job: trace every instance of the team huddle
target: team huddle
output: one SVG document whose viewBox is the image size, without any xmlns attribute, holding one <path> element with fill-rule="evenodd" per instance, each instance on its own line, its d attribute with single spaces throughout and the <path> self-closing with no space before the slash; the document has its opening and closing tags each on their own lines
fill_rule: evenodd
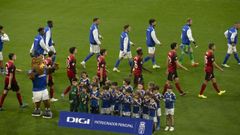
<svg viewBox="0 0 240 135">
<path fill-rule="evenodd" d="M 83 112 L 97 114 L 111 115 L 146 119 L 153 120 L 154 124 L 154 131 L 160 129 L 160 123 L 161 109 L 160 104 L 161 100 L 165 103 L 166 125 L 165 131 L 174 131 L 174 106 L 176 98 L 171 83 L 173 82 L 180 95 L 184 96 L 187 94 L 180 85 L 177 69 L 181 68 L 187 71 L 190 70 L 182 65 L 183 61 L 184 55 L 188 55 L 191 61 L 192 68 L 200 65 L 194 59 L 192 44 L 196 47 L 198 47 L 196 42 L 193 37 L 191 29 L 192 23 L 192 19 L 187 19 L 187 23 L 182 27 L 181 44 L 174 42 L 170 44 L 170 49 L 167 56 L 167 68 L 166 72 L 167 76 L 166 82 L 161 92 L 159 86 L 153 82 L 147 83 L 147 89 L 145 86 L 143 71 L 152 72 L 143 66 L 145 62 L 152 60 L 152 69 L 158 69 L 161 67 L 156 63 L 155 52 L 155 46 L 161 44 L 156 35 L 155 28 L 157 23 L 155 19 L 149 19 L 149 26 L 146 31 L 146 44 L 148 49 L 147 56 L 143 58 L 143 49 L 137 46 L 136 55 L 132 58 L 131 47 L 135 44 L 130 40 L 129 33 L 132 27 L 128 24 L 124 25 L 123 30 L 120 36 L 120 48 L 119 57 L 116 62 L 113 69 L 114 72 L 120 73 L 119 67 L 121 60 L 128 59 L 129 62 L 130 76 L 124 79 L 122 86 L 108 78 L 108 73 L 106 57 L 107 57 L 107 49 L 103 49 L 101 43 L 103 39 L 99 32 L 100 18 L 94 18 L 93 23 L 90 28 L 89 40 L 90 44 L 90 52 L 83 61 L 79 62 L 85 70 L 87 70 L 86 65 L 87 61 L 95 54 L 96 55 L 97 69 L 96 75 L 90 80 L 87 71 L 82 71 L 79 78 L 77 70 L 77 47 L 70 47 L 68 56 L 66 62 L 66 70 L 69 84 L 61 95 L 62 100 L 67 94 L 69 95 L 70 111 L 75 112 Z M 52 118 L 53 115 L 50 108 L 51 102 L 55 102 L 59 100 L 54 97 L 54 74 L 58 69 L 58 65 L 56 61 L 57 55 L 52 37 L 53 21 L 49 20 L 45 28 L 42 27 L 38 28 L 38 33 L 35 37 L 30 50 L 30 56 L 32 57 L 31 68 L 28 72 L 29 79 L 32 80 L 33 101 L 35 106 L 32 116 L 47 118 Z M 28 104 L 23 103 L 20 89 L 15 76 L 15 72 L 21 72 L 21 70 L 16 68 L 14 63 L 17 57 L 15 53 L 9 53 L 8 57 L 9 59 L 4 68 L 2 51 L 4 42 L 10 41 L 8 36 L 3 30 L 3 26 L 0 26 L 0 71 L 5 77 L 5 83 L 3 92 L 0 99 L 0 111 L 4 110 L 3 104 L 9 90 L 15 91 L 17 96 L 18 101 L 21 108 L 26 108 Z M 210 43 L 204 57 L 205 63 L 205 79 L 200 89 L 198 97 L 204 99 L 208 97 L 203 94 L 209 81 L 212 81 L 212 84 L 218 95 L 224 94 L 226 90 L 221 90 L 217 84 L 214 73 L 214 67 L 222 71 L 224 70 L 216 64 L 214 54 L 216 48 L 214 43 Z M 236 22 L 234 26 L 228 29 L 224 34 L 227 39 L 228 50 L 222 66 L 228 68 L 227 62 L 231 54 L 234 53 L 234 56 L 240 66 L 240 60 L 238 56 L 236 47 L 238 35 L 237 31 L 240 27 L 240 22 Z M 181 54 L 179 60 L 177 54 L 178 46 L 181 50 Z M 46 110 L 42 111 L 40 108 L 42 101 Z M 131 84 L 133 81 L 133 87 Z"/>
</svg>

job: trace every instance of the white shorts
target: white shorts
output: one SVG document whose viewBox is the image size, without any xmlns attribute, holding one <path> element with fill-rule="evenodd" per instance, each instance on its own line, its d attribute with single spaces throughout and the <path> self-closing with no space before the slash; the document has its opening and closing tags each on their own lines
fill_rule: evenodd
<svg viewBox="0 0 240 135">
<path fill-rule="evenodd" d="M 237 51 L 236 46 L 237 45 L 233 46 L 229 44 L 228 43 L 228 48 L 227 53 L 230 54 L 238 52 Z"/>
<path fill-rule="evenodd" d="M 161 115 L 161 108 L 158 108 L 157 111 L 157 116 L 160 117 Z"/>
<path fill-rule="evenodd" d="M 148 53 L 151 54 L 155 54 L 155 47 L 148 47 Z"/>
<path fill-rule="evenodd" d="M 90 53 L 100 53 L 100 46 L 98 45 L 91 45 L 90 43 Z"/>
<path fill-rule="evenodd" d="M 154 120 L 152 121 L 156 123 L 157 121 L 157 117 L 151 117 L 150 115 L 149 120 Z"/>
<path fill-rule="evenodd" d="M 134 118 L 140 118 L 140 114 L 138 113 L 133 113 L 132 116 Z"/>
<path fill-rule="evenodd" d="M 149 119 L 149 115 L 147 114 L 143 114 L 143 119 L 147 119 L 148 120 Z"/>
<path fill-rule="evenodd" d="M 129 116 L 130 117 L 131 116 L 131 112 L 123 112 L 123 114 L 121 115 L 125 116 Z"/>
<path fill-rule="evenodd" d="M 33 95 L 33 102 L 38 102 L 42 101 L 49 100 L 49 97 L 48 90 L 46 89 L 41 91 L 37 91 L 35 92 L 34 90 Z"/>
<path fill-rule="evenodd" d="M 3 56 L 1 51 L 0 53 L 0 61 L 4 60 L 3 59 Z"/>
<path fill-rule="evenodd" d="M 110 114 L 110 108 L 101 108 L 101 114 Z"/>
<path fill-rule="evenodd" d="M 165 108 L 167 109 L 165 109 L 165 114 L 168 115 L 174 115 L 174 108 L 170 109 Z"/>
<path fill-rule="evenodd" d="M 110 110 L 112 113 L 114 110 L 115 105 L 111 105 Z"/>
<path fill-rule="evenodd" d="M 120 50 L 119 55 L 119 59 L 123 58 L 126 59 L 132 59 L 132 56 L 131 51 L 128 52 L 124 54 L 124 53 L 125 52 Z"/>
<path fill-rule="evenodd" d="M 49 47 L 49 50 L 55 53 L 56 53 L 55 47 L 53 45 Z"/>
</svg>

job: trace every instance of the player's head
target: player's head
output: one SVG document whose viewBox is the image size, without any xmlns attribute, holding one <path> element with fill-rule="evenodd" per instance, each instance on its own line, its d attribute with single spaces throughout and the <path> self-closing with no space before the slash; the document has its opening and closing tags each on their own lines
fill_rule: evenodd
<svg viewBox="0 0 240 135">
<path fill-rule="evenodd" d="M 100 55 L 105 56 L 107 55 L 107 50 L 105 49 L 101 49 L 100 51 Z"/>
<path fill-rule="evenodd" d="M 73 86 L 77 86 L 78 84 L 78 79 L 77 78 L 73 78 L 72 80 L 72 84 Z"/>
<path fill-rule="evenodd" d="M 99 79 L 98 76 L 93 76 L 92 81 L 94 83 L 99 83 Z"/>
<path fill-rule="evenodd" d="M 155 83 L 151 81 L 148 83 L 148 89 L 151 90 L 155 87 Z"/>
<path fill-rule="evenodd" d="M 72 54 L 76 54 L 77 52 L 77 48 L 76 47 L 73 47 L 69 48 L 69 53 Z"/>
<path fill-rule="evenodd" d="M 81 74 L 81 78 L 85 79 L 86 77 L 87 79 L 88 75 L 86 71 L 82 71 Z"/>
<path fill-rule="evenodd" d="M 155 85 L 153 89 L 154 92 L 158 92 L 160 89 L 159 85 Z"/>
<path fill-rule="evenodd" d="M 143 48 L 139 47 L 136 49 L 137 55 L 142 56 L 143 54 L 142 49 Z"/>
<path fill-rule="evenodd" d="M 126 85 L 130 85 L 131 84 L 131 80 L 129 78 L 125 78 L 123 81 L 123 84 Z"/>
<path fill-rule="evenodd" d="M 111 84 L 111 88 L 114 89 L 116 89 L 118 85 L 118 82 L 112 82 Z"/>
<path fill-rule="evenodd" d="M 170 92 L 172 92 L 172 86 L 170 85 L 167 86 L 167 91 Z"/>
<path fill-rule="evenodd" d="M 176 42 L 172 42 L 174 43 L 171 43 L 170 47 L 172 50 L 176 50 L 178 46 Z"/>
<path fill-rule="evenodd" d="M 129 24 L 125 24 L 127 25 L 124 25 L 123 29 L 125 30 L 123 31 L 130 32 L 131 30 L 131 28 Z"/>
<path fill-rule="evenodd" d="M 9 53 L 8 58 L 9 56 L 9 60 L 14 60 L 12 61 L 16 60 L 16 55 L 13 53 Z"/>
<path fill-rule="evenodd" d="M 156 26 L 156 20 L 152 18 L 152 19 L 149 20 L 149 25 L 154 26 Z"/>
<path fill-rule="evenodd" d="M 82 92 L 86 93 L 88 90 L 88 86 L 87 85 L 83 85 L 82 88 Z"/>
<path fill-rule="evenodd" d="M 105 81 L 105 86 L 107 86 L 111 87 L 112 82 L 110 81 L 112 80 L 109 80 Z"/>
<path fill-rule="evenodd" d="M 43 27 L 39 27 L 38 30 L 38 32 L 40 35 L 44 35 L 44 28 Z"/>
<path fill-rule="evenodd" d="M 235 23 L 235 27 L 238 29 L 240 29 L 240 21 Z"/>
<path fill-rule="evenodd" d="M 47 24 L 51 29 L 53 26 L 53 21 L 52 20 L 48 20 L 47 23 Z"/>
<path fill-rule="evenodd" d="M 103 86 L 103 90 L 109 90 L 109 86 Z"/>
<path fill-rule="evenodd" d="M 139 90 L 143 90 L 144 86 L 143 87 L 143 83 L 138 83 L 137 88 Z"/>
<path fill-rule="evenodd" d="M 54 53 L 53 51 L 49 51 L 48 54 L 49 57 L 51 57 L 55 54 Z"/>
<path fill-rule="evenodd" d="M 92 88 L 93 90 L 97 90 L 98 86 L 98 84 L 96 83 L 92 83 Z"/>
<path fill-rule="evenodd" d="M 215 49 L 215 44 L 213 43 L 209 43 L 208 48 L 211 50 L 215 50 L 216 48 Z"/>
<path fill-rule="evenodd" d="M 100 23 L 100 18 L 96 17 L 94 18 L 93 19 L 93 23 L 97 24 L 98 26 Z"/>
<path fill-rule="evenodd" d="M 187 19 L 187 23 L 190 27 L 192 24 L 192 19 L 190 18 Z"/>
</svg>

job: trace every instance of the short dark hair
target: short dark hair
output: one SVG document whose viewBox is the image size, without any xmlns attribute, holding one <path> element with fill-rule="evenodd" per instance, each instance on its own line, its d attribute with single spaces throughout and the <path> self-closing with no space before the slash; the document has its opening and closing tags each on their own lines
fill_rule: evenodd
<svg viewBox="0 0 240 135">
<path fill-rule="evenodd" d="M 51 57 L 55 54 L 54 53 L 53 51 L 49 51 L 48 54 L 49 57 Z"/>
<path fill-rule="evenodd" d="M 12 60 L 14 55 L 16 54 L 12 53 L 9 53 L 9 55 L 8 56 L 10 60 Z"/>
<path fill-rule="evenodd" d="M 101 49 L 100 51 L 100 55 L 102 55 L 108 50 L 104 49 Z"/>
<path fill-rule="evenodd" d="M 156 20 L 152 18 L 152 19 L 149 20 L 149 24 L 152 25 L 152 22 L 153 24 Z"/>
<path fill-rule="evenodd" d="M 87 92 L 89 88 L 87 85 L 83 85 L 82 87 L 84 90 L 85 88 Z"/>
<path fill-rule="evenodd" d="M 69 47 L 69 51 L 72 55 L 73 54 L 76 48 L 77 47 L 71 47 L 70 49 Z"/>
<path fill-rule="evenodd" d="M 171 43 L 170 47 L 172 48 L 170 49 L 175 49 L 177 45 L 176 41 L 175 43 L 174 41 L 173 43 Z"/>
<path fill-rule="evenodd" d="M 114 86 L 118 86 L 118 82 L 112 82 L 111 85 Z"/>
<path fill-rule="evenodd" d="M 52 24 L 54 22 L 52 20 L 48 20 L 47 23 L 48 24 Z"/>
<path fill-rule="evenodd" d="M 213 43 L 209 43 L 208 48 L 210 49 L 214 48 L 212 47 L 216 45 Z"/>
<path fill-rule="evenodd" d="M 38 30 L 38 32 L 44 31 L 44 28 L 43 27 L 39 27 Z"/>
<path fill-rule="evenodd" d="M 96 18 L 93 18 L 93 22 L 95 22 L 100 19 L 98 17 L 94 17 Z"/>
<path fill-rule="evenodd" d="M 187 18 L 187 21 L 185 22 L 189 23 L 192 19 L 193 18 Z"/>
<path fill-rule="evenodd" d="M 73 81 L 77 82 L 79 80 L 77 78 L 73 78 L 72 81 L 73 83 Z"/>
<path fill-rule="evenodd" d="M 92 87 L 98 87 L 98 84 L 96 83 L 92 83 Z"/>
<path fill-rule="evenodd" d="M 4 29 L 3 28 L 2 24 L 1 26 L 0 24 L 0 30 Z"/>
<path fill-rule="evenodd" d="M 154 90 L 160 90 L 160 89 L 159 85 L 155 85 Z"/>
<path fill-rule="evenodd" d="M 127 25 L 124 25 L 123 29 L 124 27 L 124 31 L 125 30 L 131 26 L 129 24 L 125 24 Z"/>
<path fill-rule="evenodd" d="M 124 81 L 127 85 L 130 85 L 131 84 L 131 80 L 129 78 L 125 78 Z"/>
<path fill-rule="evenodd" d="M 143 54 L 142 49 L 141 47 L 138 47 L 136 51 L 138 55 L 142 55 Z"/>
</svg>

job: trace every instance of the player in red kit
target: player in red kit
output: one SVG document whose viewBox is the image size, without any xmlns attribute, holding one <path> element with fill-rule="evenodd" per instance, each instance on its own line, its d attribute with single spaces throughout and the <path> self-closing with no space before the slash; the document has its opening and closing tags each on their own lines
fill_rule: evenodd
<svg viewBox="0 0 240 135">
<path fill-rule="evenodd" d="M 77 71 L 76 66 L 76 60 L 75 55 L 77 52 L 77 48 L 75 47 L 71 47 L 69 50 L 70 55 L 67 57 L 67 62 L 66 60 L 67 68 L 67 75 L 69 79 L 70 83 L 70 84 L 64 91 L 61 95 L 63 97 L 71 90 L 72 80 L 74 78 L 76 78 Z"/>
<path fill-rule="evenodd" d="M 50 100 L 51 102 L 55 102 L 59 100 L 57 99 L 55 99 L 54 96 L 54 84 L 53 75 L 52 75 L 53 73 L 56 69 L 56 64 L 53 63 L 53 59 L 54 53 L 55 52 L 51 51 L 48 53 L 48 57 L 44 60 L 45 62 L 45 64 L 48 70 L 48 85 L 50 88 Z"/>
<path fill-rule="evenodd" d="M 106 63 L 105 58 L 107 54 L 107 50 L 105 49 L 101 49 L 100 51 L 100 55 L 97 60 L 97 75 L 100 81 L 100 85 L 103 86 L 101 85 L 105 85 L 105 83 L 107 80 L 107 76 Z"/>
<path fill-rule="evenodd" d="M 143 60 L 142 56 L 143 56 L 142 48 L 138 47 L 136 53 L 137 51 L 137 56 L 135 56 L 133 60 L 134 62 L 133 68 L 132 70 L 134 77 L 134 87 L 136 87 L 140 82 L 142 85 L 143 81 L 142 71 L 143 65 Z"/>
<path fill-rule="evenodd" d="M 177 56 L 177 52 L 176 51 L 178 47 L 177 43 L 175 42 L 174 41 L 171 45 L 171 51 L 168 52 L 167 65 L 167 69 L 166 73 L 168 76 L 168 78 L 165 84 L 163 94 L 165 93 L 167 89 L 170 84 L 170 82 L 174 81 L 175 83 L 175 85 L 177 89 L 180 93 L 181 97 L 182 96 L 186 94 L 181 88 L 179 82 L 179 80 L 177 72 L 177 67 L 180 67 L 185 70 L 188 71 L 188 69 L 179 63 Z"/>
<path fill-rule="evenodd" d="M 20 72 L 21 71 L 20 69 L 16 69 L 15 64 L 14 66 L 14 62 L 16 59 L 16 55 L 13 53 L 11 53 L 7 56 L 9 57 L 9 61 L 7 62 L 5 68 L 6 66 L 6 72 L 5 83 L 4 90 L 0 99 L 0 111 L 4 110 L 3 109 L 2 107 L 5 99 L 7 95 L 9 90 L 11 90 L 15 92 L 16 92 L 16 94 L 19 104 L 21 108 L 24 108 L 28 106 L 27 104 L 23 104 L 22 99 L 21 92 L 20 94 L 20 89 L 18 85 L 17 81 L 15 77 L 15 72 L 16 70 Z"/>
<path fill-rule="evenodd" d="M 199 93 L 198 97 L 201 98 L 205 98 L 203 99 L 208 98 L 202 94 L 204 93 L 204 92 L 206 88 L 208 81 L 212 80 L 212 84 L 215 90 L 217 91 L 218 95 L 221 95 L 227 91 L 220 91 L 216 82 L 216 80 L 213 72 L 213 68 L 214 66 L 218 69 L 222 71 L 224 70 L 219 66 L 216 64 L 214 55 L 215 47 L 214 43 L 210 43 L 208 47 L 209 48 L 205 55 L 205 71 L 206 75 L 205 76 L 205 80 L 201 87 L 200 93 Z"/>
</svg>

